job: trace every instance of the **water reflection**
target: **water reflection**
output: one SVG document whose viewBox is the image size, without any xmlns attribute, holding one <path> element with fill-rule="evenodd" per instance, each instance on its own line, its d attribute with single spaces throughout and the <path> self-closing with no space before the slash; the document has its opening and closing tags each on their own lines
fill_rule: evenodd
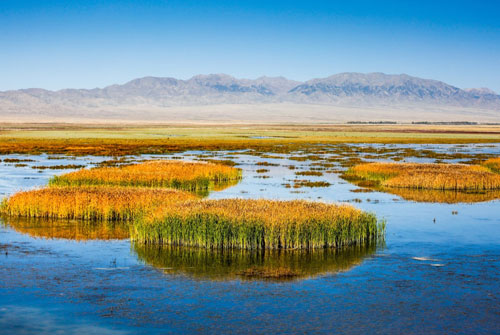
<svg viewBox="0 0 500 335">
<path fill-rule="evenodd" d="M 339 249 L 299 250 L 267 250 L 259 251 L 237 250 L 213 250 L 198 248 L 171 246 L 145 245 L 133 243 L 132 248 L 139 260 L 162 270 L 166 273 L 187 275 L 194 278 L 212 280 L 231 280 L 235 279 L 252 280 L 288 281 L 318 276 L 324 274 L 347 271 L 359 264 L 366 258 L 374 254 L 377 248 L 383 246 L 383 240 L 373 243 Z M 54 239 L 65 239 L 78 241 L 124 239 L 129 238 L 129 228 L 127 224 L 107 222 L 94 223 L 85 221 L 67 220 L 32 219 L 7 217 L 2 219 L 4 224 L 18 232 L 35 238 Z"/>
<path fill-rule="evenodd" d="M 67 239 L 80 241 L 91 240 L 102 240 L 125 239 L 129 239 L 129 229 L 128 224 L 108 222 L 93 222 L 74 220 L 54 220 L 34 218 L 3 217 L 3 222 L 18 232 L 29 235 L 36 238 L 57 239 Z"/>
<path fill-rule="evenodd" d="M 200 189 L 192 192 L 201 197 L 206 197 L 212 192 L 216 191 L 216 192 L 225 190 L 238 184 L 241 180 L 242 179 L 239 179 L 235 180 L 230 180 L 222 182 L 216 182 L 218 183 L 213 182 L 210 184 L 208 189 Z"/>
<path fill-rule="evenodd" d="M 237 250 L 210 250 L 198 248 L 135 244 L 131 245 L 140 260 L 167 273 L 186 275 L 197 279 L 220 280 L 230 280 L 235 279 L 258 280 L 285 281 L 313 277 L 324 274 L 346 271 L 361 263 L 365 258 L 374 254 L 377 248 L 376 243 L 339 249 L 324 249 L 308 251 L 298 250 L 269 250 L 259 251 Z M 379 241 L 378 246 L 384 243 Z"/>
</svg>

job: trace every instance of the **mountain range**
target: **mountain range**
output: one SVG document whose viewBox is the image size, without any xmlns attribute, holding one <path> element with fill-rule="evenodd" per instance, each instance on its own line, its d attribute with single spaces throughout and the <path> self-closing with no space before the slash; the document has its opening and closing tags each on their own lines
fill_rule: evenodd
<svg viewBox="0 0 500 335">
<path fill-rule="evenodd" d="M 259 122 L 329 122 L 386 120 L 405 121 L 473 121 L 500 122 L 500 95 L 486 88 L 461 89 L 439 81 L 414 77 L 405 74 L 391 75 L 380 73 L 340 73 L 329 77 L 300 82 L 280 77 L 262 77 L 255 79 L 240 79 L 224 74 L 198 75 L 186 80 L 164 77 L 145 77 L 132 80 L 124 84 L 91 89 L 66 89 L 55 91 L 33 88 L 0 92 L 0 118 L 5 121 L 30 120 L 38 122 L 60 120 L 99 120 L 169 122 L 198 121 Z"/>
</svg>

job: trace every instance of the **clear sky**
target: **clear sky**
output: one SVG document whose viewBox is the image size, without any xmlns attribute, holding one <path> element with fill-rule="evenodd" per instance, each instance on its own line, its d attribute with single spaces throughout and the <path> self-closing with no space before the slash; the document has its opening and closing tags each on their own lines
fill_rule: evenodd
<svg viewBox="0 0 500 335">
<path fill-rule="evenodd" d="M 312 0 L 258 1 L 146 1 L 102 1 L 0 0 L 0 90 L 36 87 L 51 89 L 101 87 L 145 76 L 167 76 L 185 79 L 197 74 L 223 73 L 246 78 L 281 75 L 291 79 L 305 80 L 343 72 L 370 72 L 405 73 L 416 76 L 441 80 L 459 87 L 488 87 L 500 93 L 500 1 L 447 1 L 443 0 L 387 1 L 316 1 Z"/>
</svg>

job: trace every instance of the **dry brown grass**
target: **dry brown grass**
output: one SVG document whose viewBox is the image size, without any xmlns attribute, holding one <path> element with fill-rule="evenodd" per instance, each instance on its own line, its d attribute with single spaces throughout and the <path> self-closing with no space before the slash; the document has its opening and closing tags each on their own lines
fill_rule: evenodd
<svg viewBox="0 0 500 335">
<path fill-rule="evenodd" d="M 115 156 L 150 154 L 164 154 L 189 150 L 213 151 L 218 150 L 238 150 L 251 149 L 269 152 L 293 151 L 298 149 L 311 148 L 311 145 L 335 143 L 495 143 L 499 141 L 500 131 L 498 126 L 421 126 L 375 126 L 365 125 L 359 126 L 325 125 L 285 126 L 273 125 L 253 127 L 244 126 L 198 127 L 190 125 L 185 128 L 173 128 L 166 126 L 161 132 L 165 134 L 164 138 L 151 138 L 152 128 L 131 127 L 127 128 L 106 128 L 102 126 L 88 126 L 79 127 L 64 125 L 60 127 L 45 125 L 38 132 L 36 124 L 25 128 L 16 126 L 10 131 L 8 126 L 0 138 L 0 154 L 38 154 L 42 153 L 55 154 Z M 249 138 L 250 135 L 262 135 L 270 138 Z M 182 136 L 176 137 L 168 137 L 169 134 Z"/>
</svg>

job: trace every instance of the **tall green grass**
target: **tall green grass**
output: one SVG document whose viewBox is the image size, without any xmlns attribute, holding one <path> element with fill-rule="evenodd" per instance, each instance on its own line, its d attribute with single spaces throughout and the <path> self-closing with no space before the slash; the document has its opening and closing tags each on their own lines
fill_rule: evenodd
<svg viewBox="0 0 500 335">
<path fill-rule="evenodd" d="M 339 247 L 360 244 L 374 240 L 384 232 L 385 224 L 378 221 L 373 214 L 364 212 L 349 205 L 338 205 L 300 201 L 249 200 L 236 199 L 190 201 L 171 205 L 154 214 L 135 223 L 131 228 L 131 238 L 139 243 L 187 246 L 221 249 L 241 248 L 246 249 L 309 249 L 329 247 Z"/>
</svg>

